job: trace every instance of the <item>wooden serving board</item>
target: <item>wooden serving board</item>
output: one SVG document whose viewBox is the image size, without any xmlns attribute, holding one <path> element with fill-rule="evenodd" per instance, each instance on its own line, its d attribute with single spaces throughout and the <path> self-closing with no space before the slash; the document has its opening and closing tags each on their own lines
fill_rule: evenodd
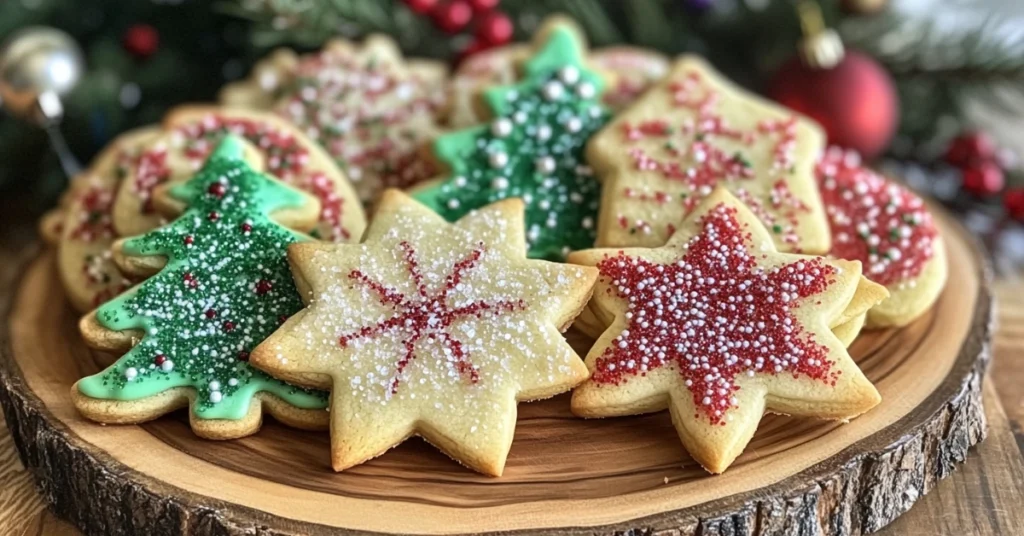
<svg viewBox="0 0 1024 536">
<path fill-rule="evenodd" d="M 74 380 L 97 371 L 109 359 L 86 350 L 76 331 L 76 316 L 67 308 L 48 252 L 34 257 L 20 272 L 19 282 L 0 281 L 0 309 L 6 319 L 0 328 L 0 398 L 20 453 L 56 512 L 89 534 L 340 534 L 363 533 L 419 534 L 520 532 L 551 534 L 632 533 L 723 535 L 849 535 L 873 532 L 895 519 L 950 472 L 986 434 L 980 387 L 989 356 L 991 301 L 986 267 L 968 235 L 947 217 L 939 216 L 949 252 L 950 282 L 933 310 L 907 328 L 863 333 L 850 350 L 884 398 L 882 405 L 847 425 L 767 415 L 745 454 L 722 476 L 709 476 L 682 450 L 667 413 L 588 422 L 571 416 L 567 396 L 520 406 L 518 430 L 503 478 L 488 478 L 466 470 L 418 440 L 411 440 L 375 460 L 338 474 L 329 469 L 328 435 L 296 431 L 269 420 L 258 435 L 231 442 L 207 442 L 191 435 L 184 414 L 139 426 L 100 426 L 80 418 L 67 395 Z M 569 336 L 583 352 L 590 342 L 570 331 Z"/>
</svg>

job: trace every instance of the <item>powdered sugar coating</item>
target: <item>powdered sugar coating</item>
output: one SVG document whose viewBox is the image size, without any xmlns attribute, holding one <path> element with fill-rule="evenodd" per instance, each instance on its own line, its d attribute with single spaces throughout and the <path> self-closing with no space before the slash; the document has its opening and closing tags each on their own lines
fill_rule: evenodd
<svg viewBox="0 0 1024 536">
<path fill-rule="evenodd" d="M 512 261 L 523 254 L 507 246 L 510 223 L 484 213 L 474 219 L 474 226 L 487 228 L 483 234 L 462 228 L 441 228 L 417 211 L 402 212 L 391 217 L 389 229 L 369 243 L 342 255 L 319 251 L 302 270 L 315 291 L 301 323 L 290 331 L 300 341 L 302 358 L 312 371 L 332 370 L 336 390 L 345 389 L 350 396 L 369 402 L 403 406 L 412 403 L 454 411 L 465 404 L 474 407 L 481 425 L 490 402 L 571 374 L 576 358 L 548 316 L 574 293 L 586 276 L 582 268 L 548 263 Z"/>
</svg>

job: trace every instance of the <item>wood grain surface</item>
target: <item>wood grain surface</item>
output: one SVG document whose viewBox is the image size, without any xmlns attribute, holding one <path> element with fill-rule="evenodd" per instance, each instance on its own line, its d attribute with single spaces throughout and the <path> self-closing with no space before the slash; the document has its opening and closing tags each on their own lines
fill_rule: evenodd
<svg viewBox="0 0 1024 536">
<path fill-rule="evenodd" d="M 100 367 L 76 340 L 71 312 L 53 314 L 62 297 L 45 258 L 35 263 L 23 283 L 32 299 L 22 300 L 15 316 L 15 355 L 63 356 L 65 367 L 34 359 L 19 361 L 30 385 L 61 424 L 134 469 L 192 491 L 272 513 L 310 515 L 313 521 L 350 521 L 353 514 L 366 519 L 365 509 L 390 504 L 409 511 L 471 510 L 471 515 L 434 519 L 441 531 L 487 528 L 524 529 L 580 523 L 580 507 L 599 505 L 587 524 L 594 525 L 691 507 L 699 508 L 659 524 L 708 533 L 762 534 L 774 529 L 811 534 L 814 516 L 840 516 L 826 521 L 832 534 L 850 534 L 877 529 L 906 509 L 966 455 L 966 449 L 980 437 L 982 428 L 978 403 L 980 369 L 973 363 L 981 349 L 980 340 L 962 371 L 970 381 L 947 386 L 943 399 L 929 400 L 956 363 L 957 349 L 972 326 L 983 338 L 986 316 L 971 315 L 979 281 L 974 254 L 961 239 L 952 241 L 951 266 L 955 281 L 933 313 L 907 329 L 866 335 L 853 349 L 869 377 L 876 381 L 888 404 L 849 425 L 768 417 L 747 453 L 727 475 L 710 479 L 681 452 L 666 415 L 595 422 L 570 418 L 564 399 L 524 406 L 507 476 L 495 482 L 464 470 L 421 444 L 412 443 L 354 471 L 336 475 L 326 469 L 326 436 L 300 433 L 269 424 L 265 432 L 240 442 L 212 443 L 195 439 L 181 420 L 166 419 L 140 427 L 99 427 L 81 420 L 67 402 L 66 390 L 74 379 Z M 859 447 L 889 448 L 884 455 L 862 458 L 850 453 L 835 455 L 860 439 Z M 918 424 L 909 441 L 886 427 L 901 419 L 907 430 Z M 338 510 L 349 517 L 336 517 L 317 517 L 324 510 Z M 189 472 L 207 477 L 198 483 L 180 477 Z M 760 496 L 752 502 L 736 498 L 753 490 Z M 545 500 L 559 507 L 553 511 L 537 509 Z M 864 504 L 856 511 L 842 505 L 846 501 Z M 811 475 L 793 482 L 799 470 Z M 792 496 L 793 487 L 812 487 Z M 861 440 L 873 434 L 884 442 Z M 70 492 L 50 487 L 51 495 Z M 514 524 L 523 518 L 534 526 Z M 715 519 L 714 512 L 730 514 Z"/>
</svg>

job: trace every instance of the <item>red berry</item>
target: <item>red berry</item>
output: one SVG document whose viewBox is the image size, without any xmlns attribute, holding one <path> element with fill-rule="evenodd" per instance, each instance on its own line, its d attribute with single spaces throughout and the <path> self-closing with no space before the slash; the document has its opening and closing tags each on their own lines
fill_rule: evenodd
<svg viewBox="0 0 1024 536">
<path fill-rule="evenodd" d="M 473 13 L 469 3 L 464 0 L 452 0 L 436 7 L 433 12 L 433 18 L 435 25 L 443 31 L 450 34 L 456 33 L 465 28 L 472 18 Z"/>
<path fill-rule="evenodd" d="M 268 293 L 274 287 L 270 281 L 262 279 L 257 282 L 256 287 L 256 293 L 259 295 L 264 295 Z"/>
<path fill-rule="evenodd" d="M 218 198 L 222 198 L 226 192 L 226 186 L 220 182 L 216 182 L 211 184 L 208 188 L 208 193 Z"/>
<path fill-rule="evenodd" d="M 154 364 L 158 366 L 160 366 L 165 362 L 167 361 L 167 357 L 163 354 L 159 354 L 154 357 Z"/>
<path fill-rule="evenodd" d="M 511 41 L 514 31 L 513 23 L 507 15 L 499 12 L 487 14 L 477 26 L 476 32 L 476 36 L 478 40 L 487 45 L 495 46 L 505 44 Z"/>
<path fill-rule="evenodd" d="M 242 232 L 247 234 L 248 233 L 252 230 L 252 226 L 250 223 L 246 222 L 242 224 L 241 224 L 240 228 Z"/>
<path fill-rule="evenodd" d="M 210 212 L 208 215 L 208 219 L 213 222 L 216 222 L 220 217 L 219 213 L 215 212 Z"/>
<path fill-rule="evenodd" d="M 1018 221 L 1024 221 L 1024 188 L 1015 188 L 1006 192 L 1003 197 L 1003 203 L 1008 215 L 1012 218 Z"/>
<path fill-rule="evenodd" d="M 217 314 L 216 310 L 212 309 L 205 310 L 205 314 L 206 318 L 211 319 L 215 318 Z"/>
<path fill-rule="evenodd" d="M 473 11 L 477 13 L 485 13 L 490 11 L 496 8 L 499 4 L 501 0 L 469 0 L 469 3 Z"/>
<path fill-rule="evenodd" d="M 995 142 L 987 134 L 980 132 L 968 132 L 953 139 L 947 149 L 944 158 L 949 164 L 959 167 L 965 167 L 982 160 L 990 160 L 995 157 L 997 150 Z"/>
<path fill-rule="evenodd" d="M 249 361 L 249 353 L 246 351 L 239 351 L 237 356 L 239 361 Z"/>
<path fill-rule="evenodd" d="M 194 237 L 191 235 L 186 235 L 183 240 L 185 245 L 192 245 L 194 242 Z"/>
<path fill-rule="evenodd" d="M 1004 174 L 1002 169 L 996 164 L 990 161 L 983 161 L 974 164 L 963 170 L 963 188 L 969 193 L 980 196 L 986 196 L 995 194 L 1002 190 L 1004 183 Z"/>
<path fill-rule="evenodd" d="M 437 0 L 404 0 L 404 3 L 408 6 L 410 10 L 420 15 L 424 15 L 432 11 L 437 6 Z"/>
<path fill-rule="evenodd" d="M 153 55 L 158 49 L 160 40 L 158 31 L 152 26 L 145 24 L 137 24 L 130 27 L 124 34 L 122 40 L 122 44 L 126 51 L 139 59 L 146 59 Z"/>
<path fill-rule="evenodd" d="M 234 322 L 229 321 L 225 321 L 223 324 L 223 328 L 225 332 L 230 332 L 234 330 L 235 326 Z"/>
</svg>

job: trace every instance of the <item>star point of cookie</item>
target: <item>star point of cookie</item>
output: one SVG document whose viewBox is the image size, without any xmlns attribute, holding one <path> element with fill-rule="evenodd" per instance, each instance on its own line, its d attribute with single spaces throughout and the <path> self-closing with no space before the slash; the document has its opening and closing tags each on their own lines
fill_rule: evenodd
<svg viewBox="0 0 1024 536">
<path fill-rule="evenodd" d="M 776 252 L 771 235 L 747 207 L 720 186 L 693 210 L 668 243 L 660 248 L 598 249 L 570 254 L 570 262 L 598 267 L 600 274 L 590 308 L 611 323 L 585 358 L 592 377 L 573 392 L 572 410 L 583 417 L 605 417 L 652 412 L 668 408 L 683 445 L 694 458 L 711 472 L 722 473 L 735 459 L 750 440 L 764 411 L 845 420 L 867 411 L 880 401 L 877 391 L 858 368 L 830 327 L 846 313 L 862 279 L 858 262 Z"/>
<path fill-rule="evenodd" d="M 588 159 L 604 185 L 597 237 L 598 246 L 639 246 L 654 247 L 664 244 L 687 214 L 720 183 L 751 208 L 770 231 L 779 250 L 823 254 L 829 250 L 829 232 L 813 175 L 814 162 L 824 147 L 824 135 L 814 123 L 788 110 L 738 88 L 697 57 L 684 56 L 675 62 L 667 76 L 649 90 L 592 138 L 587 149 Z"/>
<path fill-rule="evenodd" d="M 488 475 L 500 475 L 513 437 L 517 402 L 546 398 L 570 389 L 587 378 L 587 368 L 561 335 L 589 299 L 597 269 L 526 259 L 522 201 L 514 198 L 485 206 L 452 223 L 405 195 L 393 190 L 386 192 L 361 244 L 297 244 L 288 251 L 294 274 L 307 306 L 252 352 L 252 364 L 276 376 L 302 385 L 332 388 L 332 465 L 339 471 L 382 454 L 411 435 L 419 435 L 461 463 Z"/>
</svg>

